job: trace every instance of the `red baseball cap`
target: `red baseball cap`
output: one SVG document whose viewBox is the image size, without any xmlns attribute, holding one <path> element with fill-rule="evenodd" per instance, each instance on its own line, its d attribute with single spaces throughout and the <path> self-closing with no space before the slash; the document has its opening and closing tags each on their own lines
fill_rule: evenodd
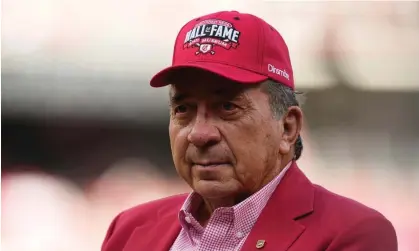
<svg viewBox="0 0 419 251">
<path fill-rule="evenodd" d="M 294 89 L 293 72 L 287 45 L 277 30 L 260 18 L 253 15 L 231 11 L 222 11 L 193 19 L 182 27 L 176 39 L 172 62 L 172 66 L 164 69 L 155 75 L 150 82 L 151 87 L 161 87 L 169 84 L 169 78 L 172 74 L 180 69 L 195 68 L 211 72 L 236 82 L 244 84 L 254 84 L 270 79 Z"/>
</svg>

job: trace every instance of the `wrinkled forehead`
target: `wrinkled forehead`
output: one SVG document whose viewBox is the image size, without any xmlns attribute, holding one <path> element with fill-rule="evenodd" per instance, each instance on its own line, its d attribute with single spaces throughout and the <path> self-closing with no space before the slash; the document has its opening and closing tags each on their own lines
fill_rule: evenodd
<svg viewBox="0 0 419 251">
<path fill-rule="evenodd" d="M 205 98 L 224 96 L 233 96 L 238 95 L 247 91 L 248 89 L 253 88 L 258 85 L 244 85 L 230 80 L 210 72 L 205 71 L 197 69 L 184 69 L 173 74 L 170 78 L 170 96 L 178 95 L 180 94 L 184 95 L 193 96 L 197 98 Z"/>
</svg>

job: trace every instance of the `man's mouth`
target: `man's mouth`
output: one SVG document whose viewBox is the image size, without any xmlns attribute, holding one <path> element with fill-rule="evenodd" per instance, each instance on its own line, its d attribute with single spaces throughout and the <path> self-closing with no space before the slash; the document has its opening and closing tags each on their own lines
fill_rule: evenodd
<svg viewBox="0 0 419 251">
<path fill-rule="evenodd" d="M 193 164 L 200 167 L 208 168 L 215 167 L 216 167 L 224 165 L 229 165 L 229 163 L 227 162 L 197 162 Z"/>
</svg>

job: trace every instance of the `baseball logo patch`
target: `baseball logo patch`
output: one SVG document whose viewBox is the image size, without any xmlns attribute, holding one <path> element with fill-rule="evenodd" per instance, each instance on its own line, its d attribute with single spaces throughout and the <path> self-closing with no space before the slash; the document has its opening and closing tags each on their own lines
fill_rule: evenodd
<svg viewBox="0 0 419 251">
<path fill-rule="evenodd" d="M 239 44 L 240 31 L 236 30 L 232 24 L 228 22 L 222 20 L 214 19 L 210 19 L 199 22 L 194 28 L 187 32 L 184 42 L 184 49 L 197 48 L 195 55 L 204 54 L 215 55 L 214 47 L 218 46 L 228 50 L 232 48 L 236 49 Z"/>
</svg>

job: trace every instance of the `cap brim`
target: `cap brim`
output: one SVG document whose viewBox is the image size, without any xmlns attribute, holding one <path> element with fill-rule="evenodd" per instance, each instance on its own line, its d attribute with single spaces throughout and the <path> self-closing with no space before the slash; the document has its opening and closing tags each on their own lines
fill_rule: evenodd
<svg viewBox="0 0 419 251">
<path fill-rule="evenodd" d="M 238 83 L 247 84 L 253 84 L 262 82 L 268 79 L 268 77 L 248 70 L 242 69 L 238 67 L 212 62 L 198 62 L 194 63 L 182 64 L 169 67 L 164 69 L 158 73 L 151 79 L 150 84 L 153 87 L 162 87 L 171 84 L 170 76 L 174 73 L 180 70 L 187 69 L 199 69 L 213 73 Z"/>
</svg>

